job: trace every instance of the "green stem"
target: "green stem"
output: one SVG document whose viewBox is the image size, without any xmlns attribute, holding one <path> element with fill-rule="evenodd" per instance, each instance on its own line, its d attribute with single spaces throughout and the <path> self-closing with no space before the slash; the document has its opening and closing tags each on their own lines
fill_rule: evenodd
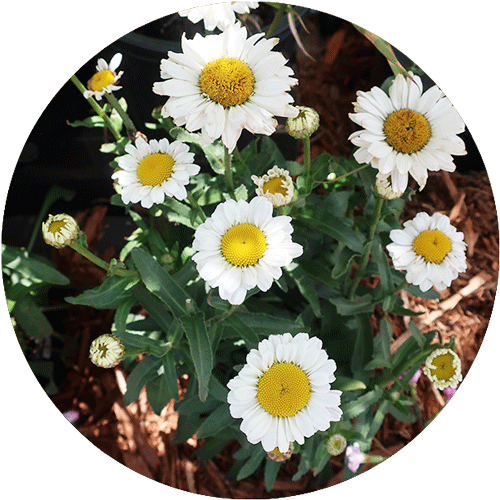
<svg viewBox="0 0 500 500">
<path fill-rule="evenodd" d="M 116 128 L 110 119 L 107 115 L 102 108 L 93 97 L 89 97 L 87 100 L 97 114 L 103 119 L 105 123 L 107 128 L 111 131 L 116 140 L 120 140 L 122 137 L 120 133 Z M 85 87 L 75 75 L 71 76 L 71 80 L 75 85 L 81 92 L 83 94 L 87 90 Z"/>
<path fill-rule="evenodd" d="M 371 164 L 366 164 L 345 174 L 330 181 L 322 181 L 325 183 L 334 183 L 341 179 L 345 178 L 367 168 Z"/>
<path fill-rule="evenodd" d="M 68 244 L 68 246 L 85 257 L 99 267 L 109 272 L 110 267 L 109 263 L 106 262 L 95 255 L 82 245 L 76 241 Z M 138 277 L 138 273 L 135 272 L 135 271 L 116 268 L 112 271 L 117 275 L 122 276 Z"/>
<path fill-rule="evenodd" d="M 265 36 L 265 39 L 269 39 L 271 37 L 279 22 L 285 13 L 288 6 L 287 4 L 280 4 L 280 6 L 277 10 L 274 17 L 272 22 Z"/>
<path fill-rule="evenodd" d="M 358 270 L 352 283 L 349 295 L 349 299 L 352 300 L 356 292 L 358 285 L 366 270 L 369 260 L 371 254 L 371 250 L 375 233 L 376 226 L 380 218 L 384 199 L 377 195 L 372 221 L 369 228 L 368 237 L 364 252 L 361 259 Z"/>
<path fill-rule="evenodd" d="M 118 100 L 112 93 L 106 93 L 105 95 L 107 99 L 110 104 L 118 113 L 122 119 L 123 123 L 129 134 L 129 137 L 134 138 L 136 134 L 137 130 L 134 124 L 131 119 L 127 113 L 120 104 Z"/>
<path fill-rule="evenodd" d="M 304 158 L 303 159 L 304 176 L 306 177 L 306 184 L 310 174 L 311 158 L 311 154 L 310 137 L 308 136 L 303 139 Z"/>
<path fill-rule="evenodd" d="M 190 191 L 188 191 L 187 194 L 187 198 L 190 203 L 195 210 L 196 210 L 202 221 L 202 222 L 206 222 L 206 217 L 202 209 Z"/>
<path fill-rule="evenodd" d="M 131 350 L 123 351 L 122 358 L 129 357 L 137 357 L 137 356 L 146 352 L 142 349 L 135 349 Z"/>
<path fill-rule="evenodd" d="M 219 316 L 214 317 L 207 321 L 207 326 L 209 326 L 213 321 L 220 322 L 222 321 L 234 313 L 235 310 L 237 309 L 238 305 L 231 305 L 231 307 L 226 311 Z"/>
<path fill-rule="evenodd" d="M 232 174 L 231 163 L 231 156 L 227 148 L 224 144 L 224 164 L 225 178 L 226 188 L 229 192 L 232 198 L 235 199 L 234 192 L 234 187 Z"/>
</svg>

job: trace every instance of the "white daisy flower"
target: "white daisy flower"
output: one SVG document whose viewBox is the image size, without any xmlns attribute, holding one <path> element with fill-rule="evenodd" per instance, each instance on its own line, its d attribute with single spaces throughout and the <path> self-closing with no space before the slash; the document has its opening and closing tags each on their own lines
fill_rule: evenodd
<svg viewBox="0 0 500 500">
<path fill-rule="evenodd" d="M 179 11 L 179 15 L 183 17 L 187 17 L 189 21 L 195 24 L 202 20 L 204 21 L 204 26 L 207 31 L 213 31 L 216 27 L 222 31 L 230 25 L 235 23 L 236 19 L 235 13 L 242 14 L 250 13 L 250 9 L 254 9 L 258 7 L 260 3 L 253 1 L 237 1 L 235 2 L 229 2 L 197 7 Z"/>
<path fill-rule="evenodd" d="M 299 333 L 292 337 L 290 333 L 271 335 L 259 343 L 257 349 L 252 349 L 247 356 L 246 363 L 237 376 L 229 381 L 227 385 L 230 390 L 227 399 L 230 406 L 230 413 L 235 418 L 242 418 L 241 430 L 245 433 L 249 442 L 253 444 L 261 442 L 265 451 L 269 452 L 277 448 L 281 454 L 287 452 L 294 441 L 304 445 L 304 438 L 329 428 L 332 421 L 339 421 L 342 415 L 340 404 L 341 390 L 330 390 L 330 385 L 335 379 L 336 364 L 322 348 L 322 341 L 305 333 Z"/>
<path fill-rule="evenodd" d="M 91 344 L 89 354 L 90 360 L 96 365 L 103 368 L 111 368 L 117 365 L 121 362 L 123 356 L 124 348 L 122 341 L 114 335 L 110 334 L 104 334 L 95 339 Z"/>
<path fill-rule="evenodd" d="M 159 204 L 163 203 L 165 196 L 172 197 L 182 200 L 188 196 L 185 187 L 189 182 L 189 177 L 199 173 L 200 166 L 193 164 L 194 154 L 189 151 L 189 146 L 181 141 L 175 141 L 171 143 L 165 138 L 158 140 L 153 139 L 148 142 L 140 137 L 135 140 L 135 146 L 130 144 L 125 147 L 127 154 L 120 157 L 118 163 L 120 169 L 112 174 L 112 178 L 117 180 L 122 189 L 121 194 L 124 204 L 140 202 L 144 208 L 150 208 L 154 203 Z"/>
<path fill-rule="evenodd" d="M 456 389 L 459 383 L 463 379 L 461 371 L 461 361 L 458 355 L 450 349 L 444 348 L 438 348 L 431 353 L 427 358 L 423 369 L 424 373 L 429 377 L 434 384 L 436 388 L 442 390 L 449 387 Z"/>
<path fill-rule="evenodd" d="M 93 97 L 97 100 L 101 100 L 102 96 L 106 93 L 110 93 L 123 87 L 115 85 L 123 74 L 123 70 L 116 74 L 116 68 L 120 65 L 122 58 L 122 54 L 118 53 L 114 55 L 109 64 L 102 58 L 99 58 L 96 67 L 97 71 L 87 83 L 88 90 L 83 93 L 85 98 Z"/>
<path fill-rule="evenodd" d="M 74 218 L 66 214 L 61 214 L 53 215 L 49 214 L 47 220 L 42 223 L 42 234 L 46 243 L 57 248 L 61 248 L 75 241 L 79 233 L 79 226 Z"/>
<path fill-rule="evenodd" d="M 423 86 L 420 78 L 410 73 L 413 80 L 398 74 L 389 89 L 389 96 L 378 87 L 374 87 L 368 92 L 358 91 L 353 113 L 348 116 L 364 129 L 353 133 L 349 138 L 359 149 L 353 154 L 358 163 L 369 163 L 380 172 L 376 175 L 382 179 L 391 177 L 393 189 L 398 192 L 404 192 L 407 186 L 409 173 L 417 181 L 421 190 L 425 186 L 429 170 L 434 171 L 443 170 L 451 172 L 456 168 L 451 155 L 466 155 L 464 142 L 456 135 L 465 131 L 465 124 L 450 102 L 438 87 L 434 86 L 423 93 Z"/>
<path fill-rule="evenodd" d="M 273 116 L 295 117 L 299 112 L 290 104 L 294 99 L 287 93 L 297 80 L 291 77 L 293 70 L 285 65 L 287 61 L 281 53 L 271 51 L 278 42 L 277 38 L 266 40 L 262 32 L 248 38 L 246 28 L 236 23 L 226 28 L 223 33 L 203 37 L 197 33 L 192 40 L 182 37 L 182 53 L 168 52 L 168 58 L 161 61 L 161 77 L 166 81 L 154 83 L 153 90 L 156 94 L 171 96 L 161 110 L 164 117 L 171 117 L 176 125 L 183 126 L 191 132 L 201 129 L 203 144 L 209 144 L 220 138 L 230 152 L 234 149 L 244 127 L 254 134 L 270 135 L 275 131 L 277 123 Z"/>
<path fill-rule="evenodd" d="M 459 273 L 465 271 L 467 267 L 466 262 L 464 235 L 451 225 L 448 217 L 437 212 L 431 216 L 424 212 L 419 212 L 415 218 L 404 223 L 402 230 L 392 230 L 389 235 L 392 242 L 387 247 L 395 268 L 399 270 L 406 270 L 406 281 L 418 286 L 424 292 L 434 286 L 440 291 L 450 286 L 452 280 L 456 279 Z"/>
<path fill-rule="evenodd" d="M 258 196 L 264 196 L 276 207 L 287 205 L 291 202 L 294 194 L 294 188 L 292 179 L 288 171 L 274 166 L 272 169 L 268 170 L 266 174 L 260 177 L 253 175 L 251 177 L 252 181 L 258 186 L 255 192 Z"/>
<path fill-rule="evenodd" d="M 290 264 L 293 259 L 302 255 L 303 249 L 301 245 L 292 242 L 291 235 L 293 229 L 290 223 L 291 216 L 272 216 L 273 207 L 271 202 L 263 197 L 255 197 L 248 203 L 243 200 L 228 200 L 218 205 L 211 216 L 196 229 L 192 248 L 198 252 L 191 257 L 196 262 L 199 275 L 213 288 L 219 287 L 219 296 L 234 305 L 241 304 L 246 296 L 246 292 L 256 286 L 263 291 L 267 291 L 271 286 L 274 279 L 279 279 L 282 274 L 282 267 Z"/>
</svg>

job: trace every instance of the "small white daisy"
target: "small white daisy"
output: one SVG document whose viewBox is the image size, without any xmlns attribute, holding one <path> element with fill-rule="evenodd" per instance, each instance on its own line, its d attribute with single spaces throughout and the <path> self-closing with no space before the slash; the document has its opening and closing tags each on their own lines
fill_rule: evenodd
<svg viewBox="0 0 500 500">
<path fill-rule="evenodd" d="M 400 192 L 394 191 L 392 187 L 390 178 L 377 178 L 375 182 L 374 189 L 377 194 L 381 197 L 388 200 L 392 200 L 400 198 L 404 193 Z"/>
<path fill-rule="evenodd" d="M 335 379 L 336 362 L 329 358 L 320 340 L 305 333 L 299 333 L 292 337 L 289 333 L 270 336 L 259 343 L 257 349 L 252 349 L 247 356 L 246 363 L 237 376 L 229 381 L 227 385 L 230 390 L 227 399 L 230 406 L 230 413 L 235 418 L 242 418 L 241 429 L 246 435 L 249 442 L 253 444 L 261 442 L 265 451 L 269 452 L 277 448 L 280 453 L 286 453 L 294 441 L 304 445 L 304 438 L 329 428 L 332 421 L 339 421 L 342 415 L 340 404 L 341 390 L 330 390 L 330 385 Z"/>
<path fill-rule="evenodd" d="M 260 177 L 253 175 L 251 177 L 252 181 L 257 185 L 257 189 L 255 191 L 258 196 L 264 196 L 276 207 L 287 205 L 291 202 L 294 194 L 294 188 L 292 179 L 288 171 L 274 166 L 272 169 L 268 170 L 266 174 Z"/>
<path fill-rule="evenodd" d="M 207 31 L 213 31 L 216 27 L 222 31 L 230 25 L 235 23 L 236 19 L 235 13 L 242 14 L 250 13 L 250 9 L 254 9 L 258 7 L 259 3 L 255 1 L 237 1 L 233 2 L 229 2 L 197 7 L 179 11 L 179 16 L 186 17 L 193 23 L 197 23 L 202 20 L 204 21 L 204 26 Z"/>
<path fill-rule="evenodd" d="M 114 335 L 110 334 L 104 334 L 95 339 L 91 344 L 89 352 L 90 361 L 96 365 L 103 368 L 111 368 L 117 365 L 121 362 L 124 350 L 124 347 L 122 341 Z"/>
<path fill-rule="evenodd" d="M 211 216 L 196 229 L 193 245 L 193 249 L 198 252 L 191 257 L 196 262 L 199 275 L 213 288 L 219 287 L 219 296 L 234 305 L 241 304 L 246 296 L 246 292 L 256 286 L 263 291 L 267 291 L 271 286 L 274 279 L 279 279 L 282 274 L 282 267 L 290 264 L 294 258 L 299 257 L 303 251 L 302 246 L 291 241 L 292 228 L 289 216 L 272 216 L 273 207 L 271 202 L 263 197 L 255 197 L 248 203 L 243 200 L 228 200 L 218 205 Z"/>
<path fill-rule="evenodd" d="M 66 214 L 50 215 L 50 213 L 46 221 L 42 223 L 42 234 L 46 243 L 57 248 L 61 248 L 75 241 L 79 233 L 79 226 L 74 218 Z"/>
<path fill-rule="evenodd" d="M 290 104 L 294 99 L 287 93 L 297 80 L 291 77 L 293 70 L 286 65 L 286 60 L 282 54 L 271 50 L 280 41 L 276 38 L 266 40 L 263 33 L 256 34 L 247 39 L 247 29 L 238 23 L 229 26 L 220 34 L 203 37 L 198 34 L 191 40 L 182 37 L 182 53 L 168 52 L 168 59 L 163 59 L 160 66 L 162 82 L 155 82 L 153 89 L 156 94 L 170 96 L 162 110 L 163 117 L 171 117 L 176 125 L 185 127 L 190 133 L 201 129 L 203 144 L 209 144 L 220 138 L 231 153 L 244 128 L 255 134 L 271 135 L 276 129 L 277 122 L 274 116 L 293 117 L 299 112 Z"/>
<path fill-rule="evenodd" d="M 120 169 L 112 174 L 112 178 L 117 180 L 122 189 L 121 194 L 124 204 L 141 202 L 143 208 L 150 208 L 154 203 L 159 204 L 163 203 L 165 196 L 174 197 L 180 200 L 186 198 L 187 194 L 185 187 L 189 182 L 189 177 L 199 173 L 200 166 L 193 164 L 194 154 L 189 151 L 189 146 L 181 141 L 175 141 L 171 143 L 165 138 L 158 140 L 153 139 L 148 142 L 140 137 L 135 140 L 135 146 L 130 144 L 125 147 L 127 154 L 120 157 L 118 163 Z"/>
<path fill-rule="evenodd" d="M 440 291 L 450 286 L 452 280 L 456 279 L 459 273 L 465 271 L 467 267 L 466 260 L 464 235 L 451 225 L 448 217 L 437 212 L 431 216 L 424 212 L 419 212 L 415 218 L 404 223 L 402 230 L 391 230 L 390 235 L 391 242 L 387 247 L 396 269 L 407 271 L 406 278 L 408 282 L 418 286 L 424 292 L 434 286 Z"/>
<path fill-rule="evenodd" d="M 458 355 L 450 349 L 444 348 L 438 348 L 431 353 L 427 358 L 423 369 L 424 373 L 429 377 L 434 384 L 436 388 L 442 390 L 449 387 L 456 389 L 459 383 L 463 379 L 461 371 L 461 361 Z"/>
<path fill-rule="evenodd" d="M 407 186 L 409 173 L 417 181 L 421 190 L 425 186 L 429 171 L 444 170 L 450 172 L 455 171 L 452 155 L 466 155 L 464 141 L 456 135 L 465 131 L 465 124 L 450 102 L 438 87 L 434 86 L 423 93 L 423 86 L 420 78 L 410 73 L 412 79 L 397 74 L 389 90 L 389 96 L 377 86 L 366 92 L 358 91 L 353 113 L 348 116 L 364 129 L 353 133 L 349 138 L 359 149 L 353 154 L 358 163 L 369 163 L 380 172 L 376 175 L 382 179 L 391 177 L 393 189 L 398 192 L 404 192 Z"/>
<path fill-rule="evenodd" d="M 97 71 L 87 83 L 88 90 L 83 93 L 85 98 L 93 97 L 97 100 L 101 100 L 102 96 L 106 93 L 110 93 L 123 87 L 115 85 L 123 74 L 123 70 L 116 74 L 116 68 L 120 65 L 122 58 L 122 54 L 118 53 L 114 55 L 109 64 L 103 59 L 99 57 L 96 67 Z"/>
</svg>

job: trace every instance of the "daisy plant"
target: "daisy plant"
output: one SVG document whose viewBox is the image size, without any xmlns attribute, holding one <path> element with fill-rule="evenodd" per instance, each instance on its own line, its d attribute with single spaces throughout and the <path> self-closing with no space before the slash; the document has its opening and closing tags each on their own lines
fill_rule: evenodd
<svg viewBox="0 0 500 500">
<path fill-rule="evenodd" d="M 410 424 L 422 418 L 416 388 L 420 367 L 439 389 L 456 386 L 461 379 L 452 340 L 445 343 L 438 331 L 420 331 L 417 314 L 405 306 L 400 291 L 435 302 L 467 267 L 465 236 L 446 215 L 428 206 L 411 220 L 402 214 L 406 202 L 426 185 L 428 171 L 455 171 L 453 155 L 465 155 L 464 124 L 450 102 L 435 85 L 426 89 L 417 67 L 403 73 L 386 46 L 369 37 L 390 58 L 395 74 L 381 87 L 360 88 L 350 116 L 353 122 L 352 157 L 344 158 L 311 148 L 323 120 L 320 112 L 294 101 L 294 87 L 301 86 L 287 57 L 277 49 L 278 39 L 272 35 L 282 16 L 294 10 L 290 5 L 233 2 L 219 5 L 220 11 L 239 14 L 264 8 L 276 11 L 275 21 L 261 32 L 252 32 L 234 15 L 222 25 L 214 8 L 198 8 L 186 15 L 194 22 L 203 20 L 210 33 L 181 36 L 177 47 L 158 60 L 158 81 L 144 82 L 161 101 L 161 107 L 151 110 L 151 120 L 137 128 L 128 120 L 127 106 L 142 106 L 141 102 L 127 103 L 118 93 L 132 84 L 127 73 L 116 73 L 117 61 L 98 59 L 97 74 L 71 78 L 97 114 L 72 124 L 108 128 L 100 149 L 111 158 L 109 172 L 116 191 L 110 201 L 127 219 L 128 235 L 110 263 L 95 255 L 72 216 L 51 214 L 41 229 L 46 242 L 65 252 L 78 251 L 106 272 L 101 284 L 65 299 L 73 304 L 116 311 L 110 333 L 92 342 L 90 360 L 106 369 L 119 363 L 128 374 L 124 404 L 134 402 L 145 385 L 150 407 L 159 414 L 173 398 L 179 418 L 175 439 L 180 443 L 197 434 L 196 458 L 207 461 L 231 443 L 238 442 L 230 477 L 236 481 L 260 473 L 270 491 L 278 474 L 289 474 L 281 465 L 289 459 L 298 463 L 294 481 L 312 469 L 319 485 L 326 485 L 344 462 L 344 480 L 360 472 L 362 464 L 382 460 L 370 454 L 371 445 L 387 415 Z M 405 342 L 393 342 L 396 317 L 410 317 Z M 274 137 L 288 132 L 289 146 L 279 147 Z M 188 381 L 180 395 L 178 378 Z M 104 96 L 108 101 L 103 107 L 96 101 Z M 123 55 L 124 68 L 133 64 Z"/>
</svg>

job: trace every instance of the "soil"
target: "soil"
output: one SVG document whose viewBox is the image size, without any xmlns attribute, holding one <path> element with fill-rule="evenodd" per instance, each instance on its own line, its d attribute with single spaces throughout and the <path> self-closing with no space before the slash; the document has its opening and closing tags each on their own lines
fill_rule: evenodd
<svg viewBox="0 0 500 500">
<path fill-rule="evenodd" d="M 135 471 L 154 480 L 180 489 L 205 495 L 232 498 L 268 498 L 295 495 L 317 489 L 312 472 L 295 482 L 291 480 L 301 458 L 295 455 L 281 468 L 272 493 L 266 493 L 261 473 L 236 483 L 225 479 L 239 444 L 231 443 L 214 459 L 203 463 L 195 459 L 194 452 L 203 443 L 194 436 L 184 444 L 172 444 L 178 420 L 171 401 L 159 416 L 152 412 L 143 389 L 138 401 L 125 407 L 122 399 L 127 376 L 121 366 L 108 370 L 99 369 L 88 361 L 88 349 L 92 339 L 110 330 L 114 311 L 69 306 L 60 321 L 60 331 L 72 335 L 80 345 L 76 353 L 64 354 L 66 376 L 52 400 L 61 412 L 77 410 L 80 416 L 75 425 L 79 432 L 103 452 Z M 408 308 L 426 313 L 414 320 L 423 330 L 438 329 L 444 339 L 455 338 L 456 350 L 462 361 L 462 373 L 466 375 L 481 345 L 492 311 L 498 276 L 498 220 L 490 184 L 485 170 L 450 173 L 431 173 L 427 187 L 408 202 L 401 220 L 407 220 L 423 209 L 448 215 L 455 226 L 464 233 L 467 246 L 467 268 L 437 300 L 429 301 L 402 294 Z M 301 84 L 295 92 L 296 103 L 314 107 L 321 115 L 321 127 L 312 139 L 312 157 L 326 151 L 337 156 L 350 156 L 352 149 L 347 138 L 355 127 L 346 116 L 351 111 L 357 88 L 368 90 L 377 76 L 372 70 L 380 58 L 368 41 L 346 22 L 331 34 L 322 33 L 317 21 L 313 17 L 305 19 L 309 32 L 300 31 L 304 46 L 313 60 L 298 50 L 295 69 Z M 70 278 L 72 286 L 77 289 L 90 288 L 100 283 L 104 273 L 68 248 L 53 252 L 52 257 L 58 269 Z M 374 440 L 372 453 L 387 456 L 393 455 L 422 431 L 420 423 L 405 424 L 388 415 Z M 103 248 L 101 242 L 109 224 L 106 205 L 98 205 L 76 216 L 85 233 L 91 249 L 95 249 L 101 258 L 108 261 L 121 250 L 110 246 Z M 443 394 L 436 390 L 426 377 L 421 376 L 416 387 L 424 422 L 433 417 L 446 403 Z M 328 486 L 341 482 L 344 456 L 330 458 L 335 474 Z M 407 325 L 401 317 L 393 317 L 396 343 L 406 336 Z M 181 394 L 187 383 L 182 378 L 179 382 Z"/>
</svg>

